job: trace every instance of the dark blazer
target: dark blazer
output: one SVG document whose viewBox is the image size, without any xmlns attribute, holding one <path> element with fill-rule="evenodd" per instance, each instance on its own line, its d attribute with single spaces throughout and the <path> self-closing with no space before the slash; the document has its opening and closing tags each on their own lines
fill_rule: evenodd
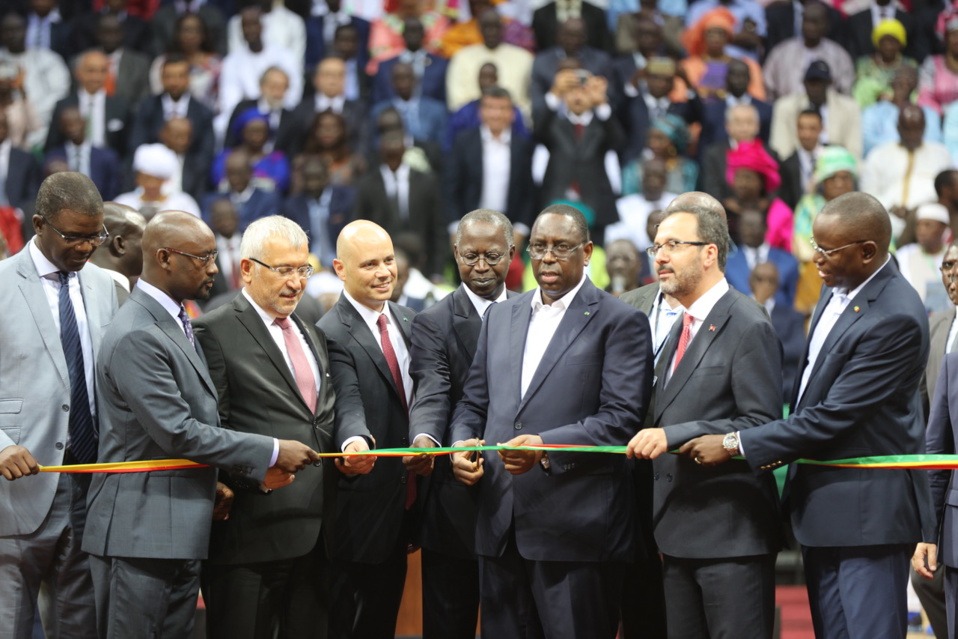
<svg viewBox="0 0 958 639">
<path fill-rule="evenodd" d="M 838 42 L 843 44 L 855 62 L 861 57 L 871 55 L 875 50 L 872 40 L 872 33 L 874 26 L 870 7 L 848 17 L 846 23 L 846 39 Z M 916 19 L 909 13 L 896 8 L 894 17 L 905 27 L 907 43 L 903 52 L 905 56 L 910 57 L 921 63 L 929 52 L 929 45 L 926 38 L 920 36 Z"/>
<path fill-rule="evenodd" d="M 448 113 L 446 109 L 445 103 L 429 97 L 420 97 L 418 104 L 418 121 L 415 128 L 409 124 L 405 126 L 406 131 L 413 135 L 417 141 L 430 142 L 438 146 L 442 144 L 447 128 Z M 390 99 L 375 104 L 371 110 L 369 117 L 370 121 L 375 122 L 382 111 L 395 106 Z M 373 142 L 373 146 L 379 143 L 376 135 L 377 140 Z"/>
<path fill-rule="evenodd" d="M 243 294 L 238 294 L 233 301 L 194 321 L 195 334 L 203 348 L 219 401 L 219 416 L 222 427 L 242 432 L 255 433 L 286 440 L 297 440 L 320 452 L 333 451 L 334 399 L 325 336 L 293 314 L 290 318 L 305 337 L 319 370 L 320 384 L 316 409 L 312 410 L 304 402 L 289 367 L 258 313 Z M 221 565 L 249 564 L 295 558 L 309 554 L 319 541 L 321 530 L 329 540 L 332 521 L 332 491 L 338 478 L 334 464 L 324 460 L 320 467 L 308 466 L 298 473 L 292 485 L 269 496 L 264 495 L 244 477 L 234 479 L 229 473 L 220 473 L 219 480 L 234 488 L 235 497 L 228 520 L 214 524 L 211 539 L 209 562 Z"/>
<path fill-rule="evenodd" d="M 309 135 L 314 120 L 317 113 L 315 109 L 315 101 L 313 96 L 308 96 L 293 111 L 293 119 L 292 126 L 287 129 L 282 136 L 277 136 L 276 147 L 286 152 L 289 157 L 293 157 L 301 151 L 305 140 Z M 346 122 L 347 134 L 351 142 L 351 148 L 358 150 L 366 148 L 368 132 L 367 109 L 361 101 L 353 100 L 346 100 L 341 114 Z"/>
<path fill-rule="evenodd" d="M 145 98 L 141 103 L 134 118 L 134 122 L 129 139 L 129 152 L 131 156 L 140 145 L 158 141 L 158 134 L 166 122 L 161 101 L 161 94 Z M 214 137 L 212 125 L 212 111 L 192 96 L 187 107 L 187 117 L 192 125 L 192 140 L 189 153 L 195 154 L 207 167 L 212 164 L 214 144 Z"/>
<path fill-rule="evenodd" d="M 343 227 L 354 219 L 356 214 L 356 194 L 354 189 L 347 187 L 333 185 L 326 188 L 331 189 L 329 207 L 329 213 L 326 232 L 334 247 L 337 238 Z M 312 227 L 309 209 L 309 196 L 303 193 L 289 197 L 284 203 L 281 212 L 283 216 L 292 220 L 305 230 L 311 242 L 315 231 Z"/>
<path fill-rule="evenodd" d="M 727 140 L 726 123 L 726 115 L 727 105 L 724 100 L 706 100 L 704 104 L 702 114 L 702 130 L 699 139 L 699 149 L 705 149 L 717 142 Z M 759 137 L 767 147 L 769 142 L 772 113 L 772 104 L 752 97 L 751 104 L 759 114 L 760 128 Z"/>
<path fill-rule="evenodd" d="M 923 408 L 923 412 L 927 420 L 929 416 L 930 402 L 934 396 L 937 382 L 948 344 L 947 339 L 957 310 L 953 307 L 945 311 L 933 312 L 929 318 L 929 355 L 928 360 L 920 387 L 920 392 Z"/>
<path fill-rule="evenodd" d="M 612 47 L 612 39 L 607 24 L 606 11 L 588 2 L 582 1 L 581 6 L 581 17 L 586 26 L 586 38 L 588 46 L 605 51 L 610 51 Z M 556 2 L 552 1 L 534 11 L 532 19 L 532 26 L 538 50 L 543 50 L 556 45 L 556 36 L 558 28 Z"/>
<path fill-rule="evenodd" d="M 793 411 L 789 417 L 739 434 L 748 464 L 756 471 L 772 469 L 800 457 L 827 460 L 863 456 L 923 453 L 924 429 L 918 388 L 929 353 L 927 314 L 917 294 L 891 262 L 885 265 L 848 305 L 824 341 L 802 398 L 796 402 L 798 388 L 793 388 Z M 913 543 L 921 540 L 923 531 L 933 532 L 933 514 L 926 507 L 929 498 L 924 473 L 909 471 L 893 472 L 863 469 L 835 469 L 798 464 L 791 465 L 782 501 L 789 510 L 796 539 L 804 546 L 858 546 Z M 808 333 L 811 337 L 832 292 L 824 287 Z M 803 368 L 808 356 L 808 344 L 802 356 Z"/>
<path fill-rule="evenodd" d="M 41 167 L 32 154 L 11 146 L 7 167 L 6 180 L 4 186 L 8 202 L 15 208 L 19 208 L 25 212 L 27 220 L 32 216 L 33 206 L 42 178 L 42 171 Z M 32 223 L 26 221 L 25 226 L 32 228 Z M 33 235 L 32 231 L 29 236 Z"/>
<path fill-rule="evenodd" d="M 421 95 L 446 104 L 446 74 L 448 66 L 448 60 L 428 52 L 427 57 L 429 62 L 424 69 L 423 76 L 419 83 L 419 90 Z M 399 55 L 380 63 L 378 70 L 373 79 L 372 96 L 372 105 L 395 97 L 391 82 L 392 69 L 399 60 Z"/>
<path fill-rule="evenodd" d="M 139 52 L 128 49 L 123 49 L 116 76 L 114 97 L 124 99 L 129 106 L 132 115 L 136 110 L 142 100 L 151 94 L 149 79 L 149 73 L 151 62 L 151 58 Z"/>
<path fill-rule="evenodd" d="M 231 114 L 225 135 L 224 148 L 231 148 L 237 146 L 240 142 L 240 136 L 233 131 L 234 123 L 237 117 L 248 109 L 258 107 L 258 99 L 244 99 L 238 103 Z M 291 140 L 290 130 L 295 127 L 295 120 L 292 110 L 283 108 L 281 112 L 279 126 L 277 130 L 271 132 L 275 141 L 274 146 L 277 150 L 287 152 L 287 149 L 279 148 L 278 143 L 279 139 L 287 142 Z"/>
<path fill-rule="evenodd" d="M 104 122 L 105 140 L 107 146 L 115 151 L 118 156 L 124 156 L 127 151 L 126 138 L 130 113 L 128 104 L 123 98 L 107 96 L 105 100 L 104 114 L 106 121 Z M 56 103 L 51 119 L 47 138 L 43 150 L 47 152 L 65 143 L 65 139 L 59 128 L 59 120 L 62 110 L 67 107 L 79 108 L 79 100 L 76 92 L 72 92 Z"/>
<path fill-rule="evenodd" d="M 789 0 L 778 0 L 765 7 L 767 28 L 765 43 L 765 52 L 770 51 L 781 42 L 801 34 L 796 32 L 795 25 L 796 17 L 793 2 Z M 826 5 L 829 16 L 829 27 L 826 37 L 840 43 L 846 41 L 844 18 L 840 12 L 830 5 Z"/>
<path fill-rule="evenodd" d="M 325 16 L 310 16 L 304 18 L 306 38 L 305 64 L 307 70 L 313 69 L 321 60 L 333 53 L 333 51 L 327 50 L 324 37 Z M 371 27 L 369 21 L 352 15 L 349 22 L 357 31 L 359 42 L 357 61 L 359 69 L 364 70 L 369 58 L 369 39 Z"/>
<path fill-rule="evenodd" d="M 727 135 L 724 138 L 705 149 L 702 155 L 699 179 L 700 189 L 719 200 L 722 201 L 731 195 L 731 186 L 726 182 L 727 154 L 731 147 Z"/>
<path fill-rule="evenodd" d="M 623 166 L 627 163 L 639 157 L 647 146 L 648 140 L 648 132 L 652 119 L 647 105 L 641 93 L 637 97 L 627 99 L 616 111 L 627 133 L 627 142 L 621 154 Z M 702 101 L 696 96 L 685 102 L 671 102 L 665 112 L 681 117 L 688 124 L 702 121 Z"/>
<path fill-rule="evenodd" d="M 160 6 L 154 14 L 150 24 L 153 34 L 153 44 L 154 54 L 159 55 L 167 52 L 173 40 L 176 22 L 179 16 L 173 3 Z M 225 56 L 227 52 L 226 25 L 223 11 L 213 3 L 207 2 L 200 6 L 197 12 L 207 28 L 210 42 L 217 53 L 221 56 Z"/>
<path fill-rule="evenodd" d="M 448 253 L 449 241 L 440 200 L 439 186 L 434 175 L 411 169 L 409 173 L 409 218 L 404 221 L 393 207 L 387 194 L 379 166 L 375 165 L 356 183 L 357 196 L 355 209 L 357 218 L 370 220 L 380 225 L 393 237 L 404 230 L 416 233 L 423 241 L 427 262 L 424 272 L 427 276 L 442 273 Z"/>
<path fill-rule="evenodd" d="M 558 47 L 544 49 L 540 47 L 540 52 L 534 57 L 530 90 L 532 105 L 532 116 L 534 121 L 538 119 L 541 112 L 546 110 L 545 96 L 551 87 L 560 63 L 566 57 L 564 51 Z M 614 95 L 612 84 L 614 74 L 610 58 L 604 51 L 589 47 L 583 47 L 577 57 L 581 67 L 595 75 L 600 75 L 610 80 L 609 95 Z"/>
<path fill-rule="evenodd" d="M 657 367 L 653 401 L 646 424 L 665 428 L 669 451 L 700 435 L 745 431 L 782 415 L 781 347 L 766 314 L 754 301 L 731 289 L 715 305 L 688 346 L 687 352 L 669 379 L 668 374 L 683 323 L 677 321 Z M 752 556 L 778 552 L 782 542 L 777 490 L 772 475 L 755 475 L 744 462 L 735 461 L 713 468 L 698 467 L 689 458 L 666 454 L 654 460 L 654 513 L 655 538 L 661 552 L 672 557 L 706 559 Z"/>
<path fill-rule="evenodd" d="M 779 172 L 781 179 L 781 185 L 778 191 L 778 197 L 787 205 L 794 210 L 798 202 L 805 193 L 805 189 L 802 183 L 801 166 L 797 150 L 794 152 L 780 164 L 780 168 Z"/>
<path fill-rule="evenodd" d="M 239 219 L 239 232 L 244 231 L 252 222 L 264 217 L 280 214 L 281 202 L 279 196 L 275 193 L 264 191 L 258 188 L 254 188 L 253 192 L 248 200 L 244 203 L 236 206 Z M 229 197 L 229 193 L 215 192 L 207 195 L 202 204 L 201 208 L 205 220 L 209 223 L 210 217 L 210 208 L 213 202 L 224 197 Z"/>
<path fill-rule="evenodd" d="M 90 147 L 90 172 L 88 176 L 94 183 L 99 191 L 104 201 L 111 200 L 121 192 L 122 173 L 120 163 L 116 153 L 110 148 Z M 61 145 L 49 150 L 45 157 L 45 163 L 55 160 L 67 162 L 67 156 L 65 146 Z"/>
<path fill-rule="evenodd" d="M 138 17 L 127 14 L 120 22 L 123 33 L 123 46 L 128 49 L 134 49 L 148 55 L 153 55 L 153 41 L 151 25 Z M 73 35 L 74 51 L 81 52 L 97 47 L 96 31 L 101 12 L 92 12 L 79 15 L 75 18 Z"/>
<path fill-rule="evenodd" d="M 369 328 L 345 296 L 341 296 L 336 305 L 320 319 L 318 326 L 326 335 L 329 347 L 332 382 L 338 398 L 351 398 L 346 401 L 338 401 L 336 407 L 334 441 L 337 450 L 351 436 L 373 437 L 377 448 L 408 447 L 409 420 L 381 349 Z M 372 564 L 383 563 L 395 553 L 397 546 L 411 540 L 402 538 L 410 532 L 404 528 L 407 473 L 399 458 L 380 458 L 369 475 L 339 478 L 336 517 L 337 530 L 330 555 L 338 561 Z M 401 330 L 408 348 L 413 313 L 404 307 L 389 302 L 389 309 Z"/>
<path fill-rule="evenodd" d="M 927 454 L 956 454 L 955 442 L 958 438 L 958 398 L 950 379 L 956 375 L 958 352 L 944 356 L 938 384 L 933 399 L 926 437 Z M 955 526 L 955 509 L 958 505 L 958 488 L 953 480 L 954 471 L 934 470 L 929 473 L 929 477 L 936 524 L 935 530 L 940 534 L 925 540 L 939 544 L 938 555 L 939 561 L 951 568 L 958 567 L 958 532 Z"/>
<path fill-rule="evenodd" d="M 776 302 L 770 315 L 771 322 L 782 345 L 783 353 L 783 397 L 788 397 L 795 383 L 797 372 L 801 365 L 801 357 L 804 349 L 805 333 L 805 316 L 797 311 L 790 305 L 783 305 Z"/>
<path fill-rule="evenodd" d="M 443 182 L 447 190 L 446 201 L 448 222 L 458 220 L 467 213 L 479 207 L 483 186 L 483 144 L 480 128 L 463 131 L 456 139 Z M 534 185 L 531 172 L 532 146 L 531 141 L 512 132 L 510 142 L 510 170 L 506 210 L 502 212 L 514 223 L 523 223 L 531 227 L 534 213 Z"/>
<path fill-rule="evenodd" d="M 776 305 L 789 307 L 793 306 L 799 278 L 798 261 L 789 253 L 777 248 L 770 247 L 767 260 L 775 265 L 779 273 L 779 286 L 775 296 Z M 747 297 L 751 295 L 751 290 L 749 282 L 751 271 L 744 253 L 741 248 L 729 254 L 725 271 L 725 275 L 730 285 Z"/>
<path fill-rule="evenodd" d="M 190 151 L 184 157 L 184 163 L 181 181 L 182 190 L 190 195 L 198 202 L 202 201 L 203 197 L 210 191 L 209 177 L 210 169 L 210 165 L 206 159 L 200 154 Z"/>
</svg>

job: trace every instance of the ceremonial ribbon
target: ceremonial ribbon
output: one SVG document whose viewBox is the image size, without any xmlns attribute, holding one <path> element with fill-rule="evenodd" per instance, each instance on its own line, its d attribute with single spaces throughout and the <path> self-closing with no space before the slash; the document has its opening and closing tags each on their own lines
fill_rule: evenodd
<svg viewBox="0 0 958 639">
<path fill-rule="evenodd" d="M 591 453 L 624 454 L 627 446 L 582 446 L 558 445 L 545 445 L 509 447 L 504 445 L 424 448 L 395 448 L 346 453 L 339 452 L 318 454 L 322 458 L 332 458 L 352 456 L 401 457 L 421 455 L 446 455 L 456 452 L 484 452 L 508 450 L 519 451 L 553 451 Z M 958 455 L 900 455 L 861 457 L 824 461 L 804 459 L 795 460 L 798 464 L 841 468 L 935 470 L 958 470 Z M 97 463 L 62 466 L 40 466 L 40 472 L 83 473 L 123 473 L 206 468 L 207 465 L 184 459 L 163 459 L 138 461 Z"/>
</svg>

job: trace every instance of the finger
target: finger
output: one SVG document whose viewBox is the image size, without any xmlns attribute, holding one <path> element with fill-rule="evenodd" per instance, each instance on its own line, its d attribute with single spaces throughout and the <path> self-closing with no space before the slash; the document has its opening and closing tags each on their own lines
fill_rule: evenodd
<svg viewBox="0 0 958 639">
<path fill-rule="evenodd" d="M 14 477 L 11 471 L 6 467 L 2 467 L 4 468 L 0 468 L 0 474 L 2 474 L 4 478 L 10 481 L 11 481 L 15 478 Z"/>
<path fill-rule="evenodd" d="M 938 567 L 937 563 L 937 547 L 929 547 L 927 555 L 927 561 L 928 567 L 931 571 L 935 571 Z"/>
<path fill-rule="evenodd" d="M 677 451 L 681 454 L 685 454 L 689 453 L 694 447 L 694 440 L 690 440 L 681 446 Z"/>
</svg>

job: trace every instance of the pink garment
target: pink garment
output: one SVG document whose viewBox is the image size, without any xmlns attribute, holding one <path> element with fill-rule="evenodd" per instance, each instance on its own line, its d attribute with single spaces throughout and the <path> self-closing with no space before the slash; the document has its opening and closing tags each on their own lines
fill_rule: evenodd
<svg viewBox="0 0 958 639">
<path fill-rule="evenodd" d="M 398 55 L 405 50 L 405 43 L 402 36 L 403 26 L 403 20 L 395 14 L 388 14 L 373 22 L 371 27 L 369 45 L 371 59 L 367 65 L 366 70 L 367 74 L 375 76 L 379 63 Z M 425 31 L 422 47 L 430 53 L 439 54 L 441 50 L 442 36 L 449 27 L 448 19 L 433 11 L 423 13 L 420 17 Z"/>
<path fill-rule="evenodd" d="M 920 76 L 918 105 L 930 107 L 941 115 L 944 107 L 958 99 L 958 75 L 949 70 L 945 63 L 944 56 L 933 56 L 930 60 L 926 60 L 921 69 Z"/>
<path fill-rule="evenodd" d="M 772 247 L 778 248 L 790 253 L 792 248 L 793 224 L 793 212 L 781 199 L 777 198 L 772 201 L 766 216 L 767 224 L 766 242 Z"/>
</svg>

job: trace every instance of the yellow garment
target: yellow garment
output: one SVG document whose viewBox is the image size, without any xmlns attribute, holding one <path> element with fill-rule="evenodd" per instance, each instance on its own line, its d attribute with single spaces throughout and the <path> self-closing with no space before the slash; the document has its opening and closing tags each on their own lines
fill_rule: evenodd
<svg viewBox="0 0 958 639">
<path fill-rule="evenodd" d="M 443 36 L 440 47 L 439 55 L 449 59 L 462 48 L 483 42 L 477 19 L 473 18 L 466 22 L 455 24 L 448 29 Z"/>
</svg>

